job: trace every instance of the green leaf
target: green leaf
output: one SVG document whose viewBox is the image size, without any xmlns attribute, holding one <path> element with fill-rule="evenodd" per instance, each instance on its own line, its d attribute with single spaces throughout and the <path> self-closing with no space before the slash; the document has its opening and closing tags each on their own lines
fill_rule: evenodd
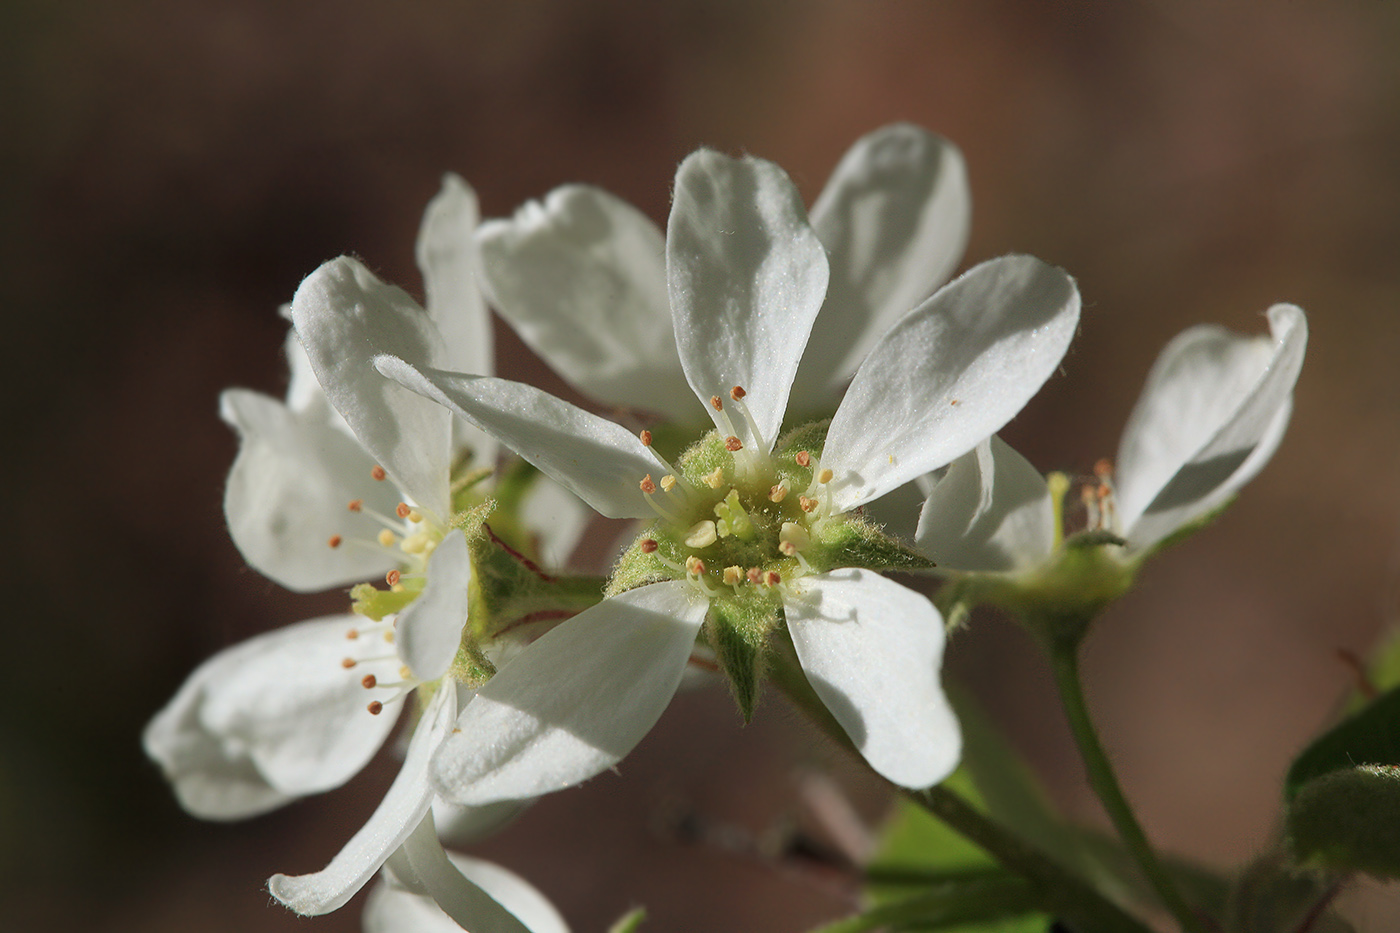
<svg viewBox="0 0 1400 933">
<path fill-rule="evenodd" d="M 635 933 L 641 926 L 646 917 L 646 909 L 639 907 L 631 910 L 620 918 L 609 928 L 608 933 Z"/>
<path fill-rule="evenodd" d="M 1387 765 L 1368 765 L 1329 772 L 1302 785 L 1289 804 L 1287 818 L 1287 835 L 1294 854 L 1303 864 L 1338 871 L 1362 871 L 1377 877 L 1391 879 L 1400 877 L 1400 768 Z"/>
<path fill-rule="evenodd" d="M 1346 719 L 1316 740 L 1294 760 L 1285 781 L 1285 798 L 1291 801 L 1307 782 L 1335 771 L 1349 770 L 1362 765 L 1400 765 L 1400 688 L 1395 688 L 1379 697 L 1358 713 Z"/>
<path fill-rule="evenodd" d="M 866 911 L 821 927 L 813 933 L 861 933 L 879 928 L 894 931 L 918 930 L 925 931 L 975 930 L 982 931 L 1033 931 L 1044 933 L 1048 925 L 1046 918 L 1035 914 L 1037 900 L 1034 886 L 1024 879 L 1005 871 L 984 871 L 944 877 L 940 880 L 926 881 L 922 893 L 884 903 Z"/>
</svg>

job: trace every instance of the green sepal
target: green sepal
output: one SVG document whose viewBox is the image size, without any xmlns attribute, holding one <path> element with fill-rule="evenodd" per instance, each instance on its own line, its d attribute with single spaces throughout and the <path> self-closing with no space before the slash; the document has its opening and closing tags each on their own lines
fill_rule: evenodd
<svg viewBox="0 0 1400 933">
<path fill-rule="evenodd" d="M 369 583 L 362 583 L 354 586 L 349 593 L 352 601 L 351 610 L 355 613 L 375 621 L 381 621 L 385 616 L 400 612 L 420 595 L 422 588 L 410 588 L 406 585 L 399 591 L 380 589 Z"/>
<path fill-rule="evenodd" d="M 1290 847 L 1297 859 L 1305 865 L 1338 871 L 1361 871 L 1382 879 L 1400 878 L 1400 768 L 1392 765 L 1367 765 L 1330 772 L 1307 782 L 1298 789 L 1288 807 L 1286 831 Z"/>
<path fill-rule="evenodd" d="M 664 563 L 662 558 L 676 562 L 674 543 L 663 537 L 653 537 L 653 533 L 649 530 L 639 535 L 635 542 L 626 549 L 615 565 L 604 591 L 604 596 L 609 597 L 653 583 L 671 580 L 677 576 L 676 572 Z M 651 553 L 644 552 L 640 542 L 649 539 L 658 541 L 658 550 Z"/>
<path fill-rule="evenodd" d="M 638 907 L 630 910 L 611 925 L 608 929 L 608 933 L 637 933 L 647 915 L 645 908 Z"/>
<path fill-rule="evenodd" d="M 487 657 L 482 649 L 472 636 L 470 630 L 464 630 L 457 654 L 453 660 L 450 672 L 453 680 L 473 688 L 483 686 L 496 672 L 496 667 Z"/>
<path fill-rule="evenodd" d="M 1358 713 L 1346 719 L 1317 739 L 1303 751 L 1293 763 L 1286 777 L 1284 790 L 1286 799 L 1292 800 L 1306 783 L 1331 772 L 1345 770 L 1364 765 L 1400 765 L 1400 686 L 1378 697 Z"/>
<path fill-rule="evenodd" d="M 705 633 L 719 665 L 726 676 L 745 723 L 750 721 L 759 698 L 766 667 L 766 652 L 769 635 L 778 623 L 779 605 L 776 600 L 750 588 L 741 596 L 723 596 L 712 599 L 705 623 Z"/>
<path fill-rule="evenodd" d="M 894 538 L 884 534 L 879 527 L 859 516 L 847 514 L 838 520 L 817 522 L 811 532 L 812 543 L 802 552 L 813 568 L 819 572 L 846 567 L 855 567 L 883 572 L 899 571 L 912 572 L 934 569 L 935 563 L 922 554 Z"/>
<path fill-rule="evenodd" d="M 550 575 L 495 535 L 491 525 L 482 525 L 484 533 L 470 543 L 473 570 L 469 594 L 469 630 L 478 642 L 490 641 L 510 626 L 535 618 L 563 618 L 602 602 L 604 583 L 600 578 Z"/>
</svg>

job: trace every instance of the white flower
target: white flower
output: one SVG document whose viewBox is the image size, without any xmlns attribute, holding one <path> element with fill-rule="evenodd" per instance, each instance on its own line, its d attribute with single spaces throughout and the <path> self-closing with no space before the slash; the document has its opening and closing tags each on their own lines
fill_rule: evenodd
<svg viewBox="0 0 1400 933">
<path fill-rule="evenodd" d="M 1103 463 L 1097 483 L 1085 489 L 1090 532 L 1106 532 L 1124 543 L 1108 550 L 1129 565 L 1135 565 L 1173 535 L 1211 516 L 1264 467 L 1280 443 L 1291 413 L 1292 392 L 1302 365 L 1307 338 L 1306 318 L 1298 307 L 1281 303 L 1269 309 L 1270 336 L 1242 336 L 1210 324 L 1190 328 L 1173 339 L 1157 358 L 1122 437 L 1114 471 Z M 1023 573 L 1041 570 L 1052 558 L 1061 535 L 1054 499 L 1045 479 L 1025 459 L 998 438 L 994 438 L 953 463 L 931 491 L 921 514 L 916 543 L 944 569 L 993 573 Z"/>
<path fill-rule="evenodd" d="M 264 812 L 297 797 L 337 787 L 361 770 L 391 731 L 404 697 L 426 684 L 433 698 L 409 746 L 409 760 L 378 812 L 324 873 L 272 884 L 278 897 L 305 914 L 329 911 L 352 895 L 421 820 L 434 798 L 423 767 L 443 732 L 432 727 L 440 711 L 449 725 L 468 689 L 447 676 L 462 637 L 472 565 L 463 533 L 450 530 L 453 460 L 465 446 L 488 465 L 494 462 L 495 440 L 380 376 L 371 366 L 371 354 L 391 345 L 413 360 L 490 371 L 489 320 L 473 279 L 476 198 L 461 180 L 450 177 L 426 213 L 417 248 L 431 309 L 426 313 L 400 290 L 383 285 L 352 259 L 329 262 L 300 286 L 291 309 L 297 330 L 287 344 L 293 375 L 286 405 L 256 393 L 231 389 L 222 399 L 222 413 L 242 439 L 224 501 L 234 541 L 252 565 L 292 590 L 309 591 L 388 574 L 391 589 L 378 591 L 379 608 L 398 613 L 377 621 L 351 614 L 314 619 L 259 636 L 217 655 L 199 667 L 144 732 L 145 751 L 161 765 L 186 810 L 209 819 L 236 819 Z M 560 511 L 547 527 L 556 548 L 581 529 L 581 518 L 555 492 Z M 352 308 L 340 300 L 347 294 L 371 296 Z"/>
<path fill-rule="evenodd" d="M 774 164 L 755 159 L 732 160 L 702 149 L 679 169 L 666 241 L 667 279 L 678 356 L 689 387 L 718 430 L 672 467 L 642 437 L 522 383 L 422 368 L 386 355 L 377 362 L 380 371 L 476 423 L 609 517 L 662 518 L 624 561 L 618 578 L 664 580 L 623 589 L 530 645 L 468 704 L 431 766 L 441 794 L 461 804 L 476 804 L 541 794 L 584 780 L 617 762 L 643 737 L 669 702 L 708 616 L 712 638 L 741 652 L 770 633 L 783 619 L 810 684 L 876 770 L 905 787 L 926 786 L 943 778 L 956 765 L 960 744 L 957 725 L 938 685 L 944 630 L 938 613 L 925 598 L 843 558 L 881 542 L 851 511 L 966 452 L 1013 417 L 1058 365 L 1077 324 L 1079 299 L 1070 277 L 1027 256 L 984 263 L 941 290 L 893 325 L 861 365 L 833 420 L 777 441 L 794 377 L 828 287 L 826 255 L 789 180 Z M 644 383 L 634 408 L 657 407 Z"/>
<path fill-rule="evenodd" d="M 674 336 L 667 287 L 667 255 L 663 233 L 643 214 L 607 192 L 583 184 L 556 188 L 541 202 L 529 202 L 510 219 L 487 221 L 478 230 L 484 286 L 495 307 L 529 345 L 579 391 L 610 406 L 645 407 L 681 424 L 699 424 Z M 853 372 L 888 326 L 945 282 L 960 259 L 968 234 L 970 199 L 963 159 L 953 144 L 910 124 L 891 124 L 865 136 L 846 153 L 813 206 L 810 222 L 830 261 L 825 300 L 793 387 L 789 406 L 794 412 L 831 414 Z"/>
</svg>

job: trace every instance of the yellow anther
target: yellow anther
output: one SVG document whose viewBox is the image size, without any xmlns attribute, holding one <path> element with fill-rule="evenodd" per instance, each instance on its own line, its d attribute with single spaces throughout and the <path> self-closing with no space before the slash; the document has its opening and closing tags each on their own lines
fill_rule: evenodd
<svg viewBox="0 0 1400 933">
<path fill-rule="evenodd" d="M 833 479 L 834 475 L 833 471 L 830 469 L 822 469 L 817 476 L 817 481 L 822 484 L 827 484 Z"/>
<path fill-rule="evenodd" d="M 725 481 L 724 473 L 722 467 L 716 467 L 714 471 L 704 476 L 702 480 L 709 488 L 717 490 L 723 486 Z"/>
<path fill-rule="evenodd" d="M 390 587 L 390 591 L 397 593 L 405 592 L 407 590 L 401 582 L 395 584 Z"/>
<path fill-rule="evenodd" d="M 784 553 L 790 556 L 796 551 L 804 549 L 810 544 L 810 536 L 806 528 L 801 524 L 793 522 L 784 522 L 781 527 L 779 536 L 780 546 Z"/>
<path fill-rule="evenodd" d="M 386 643 L 393 644 L 395 640 L 395 633 L 391 630 L 386 630 L 383 634 L 383 638 Z"/>
<path fill-rule="evenodd" d="M 718 537 L 715 522 L 708 520 L 703 520 L 693 525 L 687 532 L 684 541 L 687 547 L 699 549 L 714 544 Z"/>
<path fill-rule="evenodd" d="M 677 484 L 677 481 L 674 475 L 670 474 L 666 474 L 661 478 L 660 483 L 661 488 L 668 493 L 672 491 Z"/>
<path fill-rule="evenodd" d="M 402 679 L 407 680 L 412 677 L 411 669 L 406 665 L 401 665 L 398 669 L 398 674 Z"/>
<path fill-rule="evenodd" d="M 377 540 L 380 545 L 384 547 L 392 547 L 397 540 L 397 536 L 389 529 L 382 529 L 377 536 Z"/>
<path fill-rule="evenodd" d="M 346 636 L 347 640 L 355 640 L 359 638 L 359 633 L 357 629 L 352 628 L 347 631 Z"/>
<path fill-rule="evenodd" d="M 689 556 L 685 563 L 686 572 L 691 575 L 698 576 L 703 575 L 706 569 L 704 561 L 695 556 Z"/>
<path fill-rule="evenodd" d="M 744 578 L 744 569 L 736 565 L 727 567 L 723 570 L 723 582 L 728 585 L 735 586 L 741 583 Z"/>
<path fill-rule="evenodd" d="M 785 484 L 781 483 L 770 488 L 769 501 L 776 503 L 781 503 L 786 497 L 789 490 Z"/>
<path fill-rule="evenodd" d="M 427 532 L 417 531 L 403 538 L 400 548 L 407 554 L 420 555 L 428 551 L 433 543 Z"/>
</svg>

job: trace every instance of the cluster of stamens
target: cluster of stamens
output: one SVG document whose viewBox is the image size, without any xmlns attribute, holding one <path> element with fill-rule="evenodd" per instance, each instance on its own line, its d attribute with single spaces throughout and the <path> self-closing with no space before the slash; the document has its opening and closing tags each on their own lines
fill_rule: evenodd
<svg viewBox="0 0 1400 933">
<path fill-rule="evenodd" d="M 373 539 L 347 539 L 339 534 L 331 535 L 327 541 L 329 548 L 337 549 L 345 545 L 392 551 L 397 559 L 416 568 L 416 572 L 406 573 L 398 569 L 387 572 L 386 583 L 392 588 L 401 588 L 403 577 L 420 576 L 427 560 L 442 538 L 442 530 L 437 522 L 423 510 L 403 502 L 398 503 L 392 517 L 367 506 L 364 499 L 358 497 L 347 504 L 348 511 L 369 516 L 377 521 L 383 526 Z M 387 479 L 387 472 L 376 464 L 371 471 L 371 478 L 381 483 Z"/>
<path fill-rule="evenodd" d="M 1081 488 L 1081 498 L 1086 514 L 1086 530 L 1114 532 L 1118 523 L 1114 488 L 1112 480 L 1113 464 L 1105 457 L 1094 464 L 1094 479 L 1085 483 Z"/>
<path fill-rule="evenodd" d="M 347 630 L 346 637 L 356 651 L 358 656 L 347 655 L 340 662 L 341 667 L 349 672 L 363 665 L 381 666 L 389 662 L 400 661 L 394 647 L 396 617 L 380 622 L 370 622 Z M 360 685 L 367 690 L 392 690 L 392 695 L 371 700 L 367 705 L 368 712 L 373 715 L 380 715 L 386 703 L 392 702 L 408 694 L 419 685 L 420 681 L 413 677 L 408 666 L 401 663 L 397 666 L 398 681 L 386 682 L 374 673 L 363 674 L 360 678 Z"/>
</svg>

